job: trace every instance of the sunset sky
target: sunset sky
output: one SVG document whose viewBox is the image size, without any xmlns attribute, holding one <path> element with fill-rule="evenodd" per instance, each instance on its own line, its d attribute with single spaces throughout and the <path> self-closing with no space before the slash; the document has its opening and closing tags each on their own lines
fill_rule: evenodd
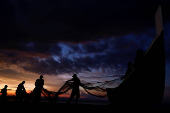
<svg viewBox="0 0 170 113">
<path fill-rule="evenodd" d="M 170 100 L 170 45 L 170 22 L 169 7 L 170 1 L 163 1 L 159 2 L 154 0 L 144 0 L 140 1 L 132 0 L 120 0 L 118 1 L 98 0 L 24 0 L 0 0 L 0 25 L 1 29 L 0 34 L 0 90 L 5 86 L 3 85 L 8 85 L 8 89 L 13 89 L 8 91 L 8 94 L 14 94 L 17 87 L 23 80 L 27 82 L 24 85 L 28 92 L 33 90 L 36 79 L 38 79 L 41 74 L 44 75 L 45 88 L 51 91 L 56 91 L 68 80 L 72 78 L 72 74 L 76 73 L 82 82 L 87 83 L 103 82 L 108 80 L 112 80 L 125 74 L 127 67 L 127 62 L 131 61 L 133 64 L 137 49 L 141 49 L 146 50 L 152 41 L 156 34 L 155 23 L 155 13 L 159 5 L 161 5 L 163 18 L 165 42 L 166 65 L 165 96 L 166 100 Z M 86 96 L 84 91 L 82 88 L 83 96 Z"/>
</svg>

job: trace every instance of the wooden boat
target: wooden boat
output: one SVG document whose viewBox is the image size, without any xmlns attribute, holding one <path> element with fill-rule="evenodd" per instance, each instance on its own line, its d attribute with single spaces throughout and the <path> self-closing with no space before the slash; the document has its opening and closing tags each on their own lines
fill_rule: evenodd
<svg viewBox="0 0 170 113">
<path fill-rule="evenodd" d="M 109 101 L 115 105 L 138 105 L 140 104 L 145 105 L 154 104 L 162 102 L 163 98 L 165 81 L 165 56 L 164 41 L 163 26 L 161 12 L 161 7 L 159 7 L 155 15 L 156 25 L 156 36 L 144 54 L 143 62 L 140 67 L 142 67 L 139 69 L 135 68 L 129 75 L 118 87 L 113 89 L 109 88 L 107 90 L 107 94 Z"/>
</svg>

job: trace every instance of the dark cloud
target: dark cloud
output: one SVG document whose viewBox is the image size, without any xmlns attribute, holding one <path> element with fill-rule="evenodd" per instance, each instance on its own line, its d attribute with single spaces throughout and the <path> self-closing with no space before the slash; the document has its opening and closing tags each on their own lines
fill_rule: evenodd
<svg viewBox="0 0 170 113">
<path fill-rule="evenodd" d="M 0 14 L 2 18 L 0 20 L 1 27 L 0 38 L 0 49 L 2 50 L 26 52 L 30 54 L 46 54 L 61 55 L 61 47 L 54 45 L 60 42 L 65 42 L 82 43 L 83 45 L 81 49 L 79 46 L 70 45 L 73 50 L 72 53 L 77 51 L 78 53 L 82 52 L 87 53 L 96 53 L 103 52 L 108 49 L 108 45 L 104 43 L 105 44 L 97 43 L 95 44 L 87 41 L 99 41 L 103 38 L 124 36 L 131 33 L 138 35 L 148 30 L 148 28 L 155 28 L 154 15 L 159 4 L 161 4 L 162 4 L 163 15 L 166 23 L 169 17 L 167 11 L 167 2 L 162 1 L 161 3 L 157 1 L 136 1 L 132 0 L 128 1 L 119 1 L 85 0 L 71 1 L 73 0 L 59 0 L 55 1 L 51 0 L 46 1 L 42 0 L 2 0 L 0 4 L 1 8 Z M 127 48 L 120 45 L 126 45 L 125 42 L 119 43 L 114 43 L 116 48 Z M 27 46 L 31 42 L 34 46 Z M 131 42 L 132 45 L 136 42 Z"/>
<path fill-rule="evenodd" d="M 107 44 L 103 44 L 99 43 L 90 42 L 88 43 L 83 45 L 83 47 L 82 47 L 85 53 L 101 53 L 108 49 L 108 45 Z"/>
<path fill-rule="evenodd" d="M 74 73 L 72 72 L 78 73 L 82 71 L 92 71 L 92 69 L 100 70 L 98 69 L 103 67 L 103 72 L 107 72 L 104 70 L 107 68 L 111 70 L 116 69 L 118 73 L 123 73 L 125 70 L 129 61 L 133 62 L 137 49 L 146 49 L 151 42 L 155 34 L 153 30 L 155 27 L 154 15 L 159 5 L 162 5 L 163 18 L 166 24 L 169 20 L 168 5 L 169 1 L 161 1 L 161 2 L 150 0 L 152 1 L 137 1 L 133 0 L 127 1 L 89 0 L 78 0 L 74 1 L 70 0 L 50 0 L 46 1 L 42 0 L 3 0 L 0 2 L 1 16 L 0 22 L 2 31 L 0 33 L 0 42 L 1 56 L 0 61 L 9 64 L 16 65 L 26 71 L 41 74 L 51 74 Z M 60 41 L 69 48 L 64 50 L 62 46 L 60 46 Z M 58 56 L 58 61 L 53 57 Z M 65 56 L 63 52 L 67 53 Z"/>
<path fill-rule="evenodd" d="M 3 0 L 1 3 L 1 14 L 3 18 L 1 18 L 3 33 L 1 33 L 1 37 L 4 37 L 2 41 L 0 42 L 8 42 L 11 40 L 15 42 L 33 41 L 41 43 L 54 43 L 60 41 L 80 42 L 92 40 L 96 40 L 99 38 L 114 36 L 120 36 L 128 34 L 132 32 L 136 34 L 139 34 L 147 30 L 146 28 L 154 28 L 154 15 L 158 6 L 158 5 L 162 4 L 163 10 L 165 10 L 168 8 L 164 2 L 159 3 L 158 1 L 136 1 L 132 0 L 128 1 L 107 1 L 97 0 L 91 1 L 87 0 L 87 1 L 83 0 L 75 1 L 66 0 L 62 1 L 63 0 L 54 1 L 50 0 L 48 1 L 40 0 L 42 1 L 36 0 L 19 0 L 7 1 Z M 164 13 L 165 17 L 169 18 L 166 13 Z M 4 39 L 6 36 L 9 39 Z"/>
<path fill-rule="evenodd" d="M 93 70 L 91 69 L 99 70 L 99 68 L 112 68 L 116 69 L 120 67 L 116 64 L 120 62 L 114 59 L 116 59 L 113 55 L 112 53 L 104 55 L 97 55 L 94 57 L 93 58 L 89 56 L 83 57 L 75 58 L 72 60 L 68 58 L 64 57 L 60 57 L 58 61 L 54 60 L 54 58 L 53 57 L 43 58 L 43 59 L 36 57 L 25 57 L 18 55 L 20 54 L 13 53 L 8 54 L 5 55 L 8 55 L 8 59 L 6 56 L 4 59 L 1 59 L 1 64 L 5 63 L 6 67 L 6 69 L 10 69 L 19 70 L 16 68 L 19 68 L 26 72 L 29 72 L 39 74 L 55 75 L 59 75 L 65 73 L 79 73 L 85 71 L 91 72 Z M 12 66 L 14 67 L 11 67 Z"/>
</svg>

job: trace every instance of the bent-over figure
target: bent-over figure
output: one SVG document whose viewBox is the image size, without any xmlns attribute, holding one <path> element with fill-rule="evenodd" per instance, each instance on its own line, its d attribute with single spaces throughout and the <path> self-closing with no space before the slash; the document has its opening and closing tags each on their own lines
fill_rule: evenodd
<svg viewBox="0 0 170 113">
<path fill-rule="evenodd" d="M 22 101 L 23 99 L 26 95 L 26 91 L 24 86 L 25 82 L 24 80 L 23 82 L 18 85 L 16 92 L 16 97 L 17 101 Z"/>
</svg>

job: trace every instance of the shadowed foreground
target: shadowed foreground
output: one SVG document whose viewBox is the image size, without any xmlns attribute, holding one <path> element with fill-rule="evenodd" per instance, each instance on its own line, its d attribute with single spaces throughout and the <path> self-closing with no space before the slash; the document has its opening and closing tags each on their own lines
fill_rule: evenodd
<svg viewBox="0 0 170 113">
<path fill-rule="evenodd" d="M 130 111 L 140 111 L 147 112 L 145 111 L 160 112 L 158 111 L 162 112 L 169 111 L 170 105 L 170 104 L 161 104 L 146 106 L 137 106 L 139 105 L 133 106 L 122 106 L 104 105 L 100 105 L 82 104 L 71 104 L 61 103 L 51 104 L 47 102 L 35 103 L 27 102 L 29 103 L 19 103 L 11 101 L 4 104 L 1 103 L 1 110 L 3 110 L 3 109 L 8 112 L 35 112 L 43 113 L 52 112 L 94 112 L 103 111 L 108 112 Z"/>
</svg>

